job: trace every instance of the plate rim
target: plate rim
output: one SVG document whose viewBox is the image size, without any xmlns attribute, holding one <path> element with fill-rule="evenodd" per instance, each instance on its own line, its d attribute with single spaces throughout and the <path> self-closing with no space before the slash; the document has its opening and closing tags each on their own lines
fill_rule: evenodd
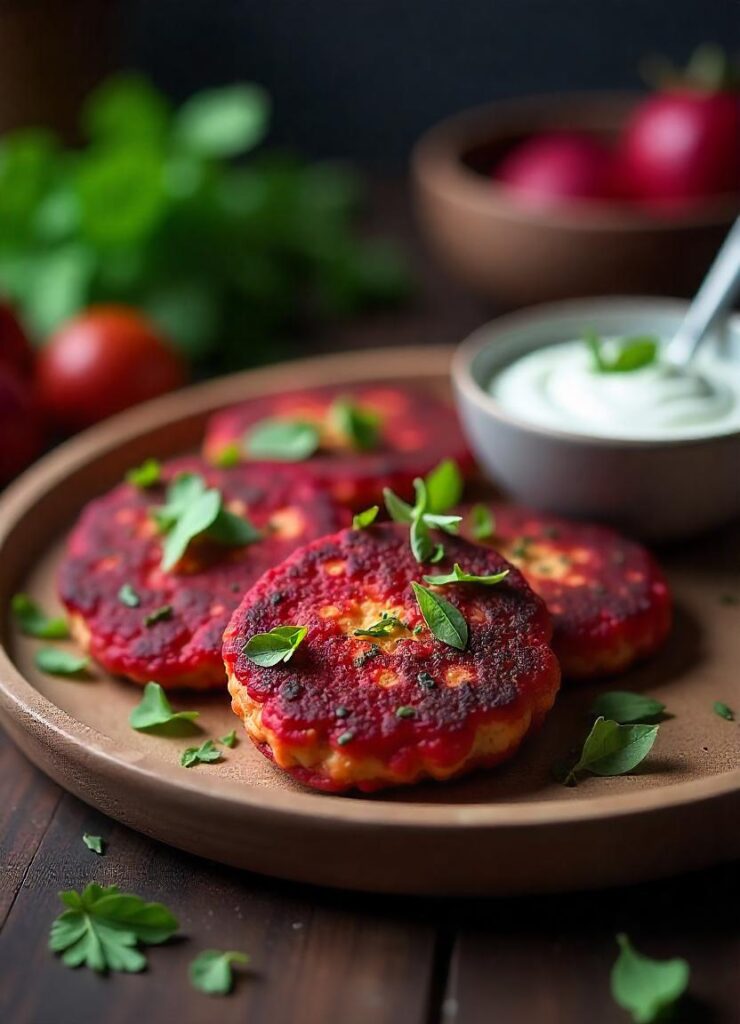
<svg viewBox="0 0 740 1024">
<path fill-rule="evenodd" d="M 12 661 L 5 636 L 8 610 L 3 608 L 0 636 L 0 718 L 28 735 L 31 720 L 42 737 L 74 759 L 99 770 L 107 778 L 122 772 L 136 774 L 137 780 L 154 786 L 162 796 L 184 794 L 220 802 L 229 810 L 248 809 L 289 819 L 368 828 L 440 830 L 480 828 L 507 829 L 601 821 L 672 809 L 714 799 L 729 801 L 740 796 L 740 767 L 710 776 L 614 795 L 604 794 L 573 799 L 526 800 L 485 803 L 443 803 L 383 800 L 382 795 L 368 798 L 249 786 L 231 779 L 194 778 L 150 755 L 132 754 L 114 738 L 82 723 L 35 689 Z M 317 377 L 329 366 L 349 380 L 381 380 L 415 356 L 419 364 L 418 382 L 447 374 L 455 346 L 414 346 L 327 354 L 246 371 L 192 386 L 121 413 L 61 444 L 10 485 L 0 500 L 0 552 L 18 519 L 71 471 L 156 429 L 226 406 L 249 393 L 281 391 L 280 378 Z M 377 369 L 381 357 L 382 375 Z"/>
</svg>

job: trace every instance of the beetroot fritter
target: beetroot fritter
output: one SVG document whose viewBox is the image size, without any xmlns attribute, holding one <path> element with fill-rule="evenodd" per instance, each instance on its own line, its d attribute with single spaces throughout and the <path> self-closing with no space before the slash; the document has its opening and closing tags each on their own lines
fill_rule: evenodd
<svg viewBox="0 0 740 1024">
<path fill-rule="evenodd" d="M 244 516 L 266 535 L 261 539 L 240 548 L 194 542 L 172 572 L 161 570 L 162 539 L 150 510 L 164 503 L 165 485 L 142 490 L 125 483 L 88 505 L 71 534 L 59 577 L 59 594 L 69 613 L 74 636 L 109 671 L 142 683 L 154 679 L 165 687 L 213 688 L 225 683 L 221 650 L 222 634 L 232 612 L 250 585 L 271 567 L 279 563 L 299 545 L 336 530 L 347 521 L 347 513 L 307 483 L 296 483 L 289 474 L 250 466 L 220 471 L 195 459 L 179 459 L 165 466 L 163 477 L 167 484 L 183 473 L 196 473 L 222 492 L 226 508 Z"/>
<path fill-rule="evenodd" d="M 458 650 L 435 638 L 423 619 L 410 583 L 428 574 L 449 572 L 455 561 L 472 574 L 491 575 L 509 566 L 496 552 L 445 536 L 446 559 L 435 567 L 418 565 L 410 551 L 408 527 L 384 523 L 362 531 L 346 530 L 301 549 L 258 581 L 237 609 L 224 635 L 224 655 L 233 707 L 257 747 L 300 781 L 315 788 L 337 792 L 353 787 L 368 791 L 390 785 L 409 784 L 428 776 L 442 781 L 479 766 L 494 765 L 512 756 L 527 733 L 540 724 L 553 702 L 559 683 L 559 666 L 548 644 L 551 628 L 545 606 L 513 567 L 505 581 L 495 586 L 465 584 L 432 588 L 463 613 L 470 632 L 465 650 Z M 307 634 L 289 662 L 261 668 L 243 653 L 246 641 L 279 626 L 306 626 Z M 356 630 L 370 629 L 385 613 L 398 620 L 386 636 L 357 636 Z"/>
<path fill-rule="evenodd" d="M 554 625 L 553 645 L 565 678 L 589 678 L 620 672 L 657 650 L 664 642 L 671 627 L 671 599 L 666 580 L 651 554 L 643 547 L 604 527 L 565 520 L 512 505 L 494 504 L 490 506 L 495 525 L 494 535 L 484 543 L 491 545 L 519 569 L 533 589 L 545 600 Z M 461 532 L 472 537 L 471 515 L 466 510 Z"/>
<path fill-rule="evenodd" d="M 228 453 L 238 452 L 245 461 L 255 458 L 249 451 L 250 435 L 258 425 L 270 420 L 284 420 L 311 424 L 319 433 L 319 447 L 311 456 L 293 465 L 301 475 L 306 475 L 330 490 L 334 498 L 356 510 L 381 500 L 383 487 L 389 487 L 404 497 L 411 496 L 413 478 L 425 475 L 445 458 L 453 458 L 465 473 L 472 469 L 472 461 L 452 407 L 434 396 L 388 384 L 376 383 L 358 387 L 326 387 L 259 398 L 214 414 L 207 427 L 204 448 L 205 458 L 216 464 Z M 334 414 L 337 403 L 346 399 L 362 412 L 377 418 L 377 438 L 365 448 L 354 445 Z"/>
</svg>

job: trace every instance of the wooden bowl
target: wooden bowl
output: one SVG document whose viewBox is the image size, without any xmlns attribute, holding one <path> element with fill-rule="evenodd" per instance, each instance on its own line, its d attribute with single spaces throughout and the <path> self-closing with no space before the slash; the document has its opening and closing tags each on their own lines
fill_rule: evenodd
<svg viewBox="0 0 740 1024">
<path fill-rule="evenodd" d="M 513 197 L 511 191 L 491 178 L 490 169 L 513 143 L 542 130 L 582 130 L 614 138 L 635 100 L 632 95 L 606 94 L 541 97 L 498 103 L 457 115 L 432 128 L 417 144 L 412 155 L 412 172 L 418 217 L 429 242 L 452 275 L 504 308 L 579 296 L 618 294 L 689 295 L 695 290 L 740 207 L 740 196 L 719 197 L 684 215 L 658 216 L 626 203 L 577 202 L 555 210 L 532 210 Z"/>
</svg>

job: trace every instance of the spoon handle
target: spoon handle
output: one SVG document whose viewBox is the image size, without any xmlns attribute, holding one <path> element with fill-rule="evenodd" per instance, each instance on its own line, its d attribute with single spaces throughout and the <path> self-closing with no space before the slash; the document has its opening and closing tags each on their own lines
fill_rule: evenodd
<svg viewBox="0 0 740 1024">
<path fill-rule="evenodd" d="M 672 365 L 683 367 L 690 362 L 705 335 L 719 314 L 730 306 L 740 289 L 740 216 L 733 225 L 701 285 L 679 329 L 666 347 L 665 356 Z"/>
</svg>

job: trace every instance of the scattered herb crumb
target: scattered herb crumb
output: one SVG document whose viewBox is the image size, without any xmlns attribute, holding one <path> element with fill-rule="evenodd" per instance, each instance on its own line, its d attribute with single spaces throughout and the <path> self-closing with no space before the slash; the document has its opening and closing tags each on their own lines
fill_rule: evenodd
<svg viewBox="0 0 740 1024">
<path fill-rule="evenodd" d="M 219 743 L 228 748 L 234 748 L 237 741 L 236 731 L 234 728 L 231 732 L 225 735 L 218 740 Z"/>
<path fill-rule="evenodd" d="M 67 622 L 63 616 L 51 617 L 46 615 L 38 604 L 26 594 L 18 593 L 13 596 L 11 604 L 13 614 L 21 630 L 27 635 L 43 639 L 66 639 L 69 635 L 69 630 Z"/>
<path fill-rule="evenodd" d="M 735 721 L 735 716 L 734 712 L 726 703 L 719 701 L 715 701 L 713 705 L 713 710 L 716 715 L 728 721 Z"/>
<path fill-rule="evenodd" d="M 121 603 L 130 608 L 135 608 L 139 606 L 141 602 L 138 594 L 130 583 L 123 584 L 118 593 L 118 598 Z"/>
<path fill-rule="evenodd" d="M 173 609 L 172 605 L 164 605 L 146 614 L 144 618 L 144 625 L 148 628 L 162 621 L 166 621 L 172 618 L 173 613 Z"/>
<path fill-rule="evenodd" d="M 84 845 L 91 851 L 99 855 L 104 855 L 104 840 L 99 836 L 92 835 L 85 832 L 82 837 Z"/>
<path fill-rule="evenodd" d="M 352 731 L 348 730 L 339 735 L 337 739 L 337 743 L 341 746 L 343 746 L 351 742 L 354 737 L 354 733 Z"/>
<path fill-rule="evenodd" d="M 84 672 L 90 664 L 89 657 L 81 655 L 55 647 L 44 647 L 37 651 L 35 657 L 36 666 L 41 670 L 49 674 L 63 676 L 71 676 L 78 675 Z"/>
<path fill-rule="evenodd" d="M 208 739 L 199 747 L 193 747 L 187 748 L 181 753 L 180 763 L 184 768 L 189 768 L 202 763 L 213 763 L 221 760 L 222 756 L 219 750 L 212 739 Z"/>
<path fill-rule="evenodd" d="M 233 976 L 232 965 L 236 964 L 245 965 L 249 963 L 249 956 L 241 952 L 231 951 L 205 950 L 194 959 L 189 966 L 189 976 L 191 983 L 196 990 L 208 995 L 227 995 L 233 987 Z"/>
<path fill-rule="evenodd" d="M 406 719 L 416 717 L 416 710 L 413 706 L 403 705 L 396 708 L 395 714 L 397 718 Z"/>
</svg>

